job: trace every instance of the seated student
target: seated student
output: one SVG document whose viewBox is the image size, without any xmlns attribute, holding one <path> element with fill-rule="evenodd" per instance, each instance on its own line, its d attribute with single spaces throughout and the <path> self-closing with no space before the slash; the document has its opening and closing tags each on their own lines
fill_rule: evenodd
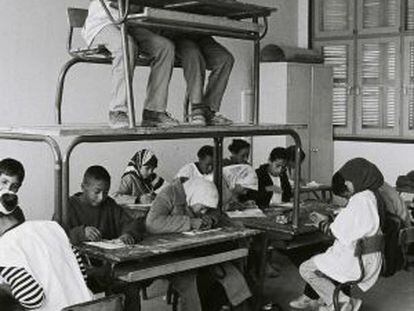
<svg viewBox="0 0 414 311">
<path fill-rule="evenodd" d="M 387 212 L 397 217 L 401 220 L 405 227 L 411 227 L 411 222 L 410 213 L 408 208 L 403 199 L 395 189 L 390 185 L 386 181 L 378 190 L 385 203 L 385 207 Z"/>
<path fill-rule="evenodd" d="M 354 159 L 345 164 L 332 178 L 332 187 L 335 194 L 348 199 L 347 207 L 341 211 L 333 221 L 328 217 L 319 213 L 312 213 L 310 217 L 313 224 L 325 233 L 332 235 L 335 239 L 334 244 L 324 253 L 314 256 L 300 266 L 300 273 L 304 280 L 310 285 L 320 298 L 322 303 L 319 308 L 320 311 L 333 310 L 333 293 L 337 282 L 343 283 L 349 281 L 358 279 L 361 273 L 358 260 L 354 255 L 356 243 L 359 239 L 374 236 L 380 233 L 384 220 L 385 212 L 384 203 L 378 191 L 384 181 L 383 176 L 376 166 L 366 160 Z M 364 292 L 374 285 L 380 274 L 382 263 L 381 251 L 363 256 L 365 271 L 365 278 L 358 285 Z M 351 298 L 341 291 L 339 298 L 342 311 L 358 311 L 362 303 L 360 299 Z M 309 303 L 311 299 L 301 296 Z"/>
<path fill-rule="evenodd" d="M 256 197 L 256 204 L 260 207 L 267 207 L 271 204 L 276 204 L 290 201 L 293 195 L 291 186 L 286 172 L 287 158 L 286 150 L 280 146 L 272 150 L 269 156 L 268 163 L 260 166 L 256 171 L 259 183 L 257 196 Z"/>
<path fill-rule="evenodd" d="M 19 190 L 24 180 L 25 175 L 25 171 L 23 165 L 18 161 L 14 159 L 10 158 L 6 158 L 0 161 L 0 190 L 8 190 L 12 192 L 17 193 Z M 20 217 L 24 219 L 23 211 L 19 208 L 17 212 L 21 213 Z"/>
<path fill-rule="evenodd" d="M 21 212 L 17 204 L 17 195 L 2 189 L 0 193 L 0 277 L 1 288 L 0 301 L 1 310 L 7 307 L 1 301 L 9 304 L 10 310 L 31 310 L 54 311 L 76 304 L 91 300 L 92 296 L 85 283 L 85 271 L 80 254 L 74 251 L 64 231 L 57 223 L 49 221 L 26 221 L 20 218 Z M 21 307 L 16 306 L 16 299 Z M 14 299 L 7 293 L 11 293 Z"/>
<path fill-rule="evenodd" d="M 213 173 L 214 151 L 214 147 L 206 145 L 199 149 L 197 154 L 198 162 L 191 163 L 187 164 L 180 169 L 176 176 L 176 178 L 184 177 L 190 179 L 195 177 L 199 177 L 204 178 L 208 180 L 213 181 L 213 176 L 212 171 Z"/>
<path fill-rule="evenodd" d="M 219 201 L 217 188 L 214 183 L 203 178 L 196 178 L 191 179 L 179 178 L 163 189 L 154 201 L 147 216 L 146 225 L 148 232 L 155 234 L 168 233 L 183 232 L 191 230 L 207 230 L 221 225 L 221 219 L 216 209 Z M 246 282 L 240 272 L 231 264 L 221 264 L 223 278 L 216 280 L 221 283 L 225 290 L 229 301 L 234 306 L 239 305 L 251 296 L 251 294 Z M 201 305 L 193 305 L 191 310 L 201 310 Z M 194 281 L 194 287 L 197 287 Z"/>
<path fill-rule="evenodd" d="M 254 199 L 256 198 L 256 193 L 258 189 L 258 179 L 254 169 L 249 165 L 242 164 L 238 165 L 231 165 L 223 168 L 223 208 L 228 211 L 233 210 L 242 209 L 250 207 L 255 207 Z"/>
<path fill-rule="evenodd" d="M 159 126 L 163 127 L 179 125 L 178 121 L 170 116 L 166 111 L 167 106 L 169 85 L 174 66 L 175 54 L 174 44 L 168 39 L 147 28 L 136 25 L 131 25 L 128 28 L 128 37 L 130 52 L 130 63 L 132 76 L 134 71 L 134 67 L 138 57 L 138 49 L 151 59 L 151 71 L 148 79 L 147 92 L 142 115 L 142 126 Z M 99 0 L 93 0 L 90 4 L 86 21 L 82 33 L 83 36 L 88 45 L 98 46 L 103 44 L 110 51 L 113 58 L 112 63 L 112 97 L 109 108 L 109 122 L 110 126 L 115 128 L 128 127 L 126 81 L 124 73 L 123 56 L 120 30 L 118 26 L 113 24 Z M 117 20 L 118 16 L 118 11 L 110 6 L 111 1 L 103 0 L 109 11 Z"/>
<path fill-rule="evenodd" d="M 297 146 L 293 145 L 290 146 L 286 148 L 287 160 L 287 165 L 286 165 L 288 177 L 291 183 L 293 185 L 295 168 L 296 151 L 296 147 Z M 306 157 L 306 155 L 302 149 L 300 149 L 300 165 L 302 165 Z M 305 182 L 301 180 L 302 183 L 306 183 Z"/>
<path fill-rule="evenodd" d="M 154 199 L 157 191 L 159 191 L 162 186 L 165 186 L 165 182 L 163 178 L 154 173 L 154 171 L 158 165 L 158 159 L 152 151 L 147 149 L 142 149 L 135 154 L 131 159 L 123 175 L 117 192 L 114 197 L 119 204 L 134 203 L 150 204 Z"/>
<path fill-rule="evenodd" d="M 249 164 L 248 159 L 249 159 L 250 151 L 250 144 L 246 141 L 242 139 L 233 139 L 232 143 L 228 146 L 228 149 L 232 155 L 228 158 L 223 159 L 223 166 L 235 165 L 240 164 Z"/>
<path fill-rule="evenodd" d="M 73 244 L 78 244 L 84 241 L 98 241 L 102 239 L 114 239 L 118 238 L 126 244 L 133 244 L 139 241 L 141 237 L 139 224 L 131 219 L 124 211 L 108 194 L 110 187 L 110 176 L 106 169 L 100 166 L 91 166 L 85 172 L 82 183 L 82 192 L 76 194 L 69 198 L 68 205 L 68 228 L 69 236 Z"/>
<path fill-rule="evenodd" d="M 21 186 L 23 182 L 25 175 L 25 171 L 23 165 L 18 161 L 14 159 L 10 158 L 6 158 L 0 161 L 0 190 L 5 189 L 17 193 Z"/>
</svg>

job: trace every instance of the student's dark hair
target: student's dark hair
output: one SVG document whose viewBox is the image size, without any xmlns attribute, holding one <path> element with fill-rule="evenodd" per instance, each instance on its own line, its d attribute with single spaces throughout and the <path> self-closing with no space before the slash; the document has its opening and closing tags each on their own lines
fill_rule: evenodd
<svg viewBox="0 0 414 311">
<path fill-rule="evenodd" d="M 272 162 L 277 161 L 275 160 L 280 159 L 287 160 L 287 156 L 286 149 L 282 147 L 275 147 L 271 152 L 269 156 L 269 160 Z"/>
<path fill-rule="evenodd" d="M 296 146 L 294 145 L 292 145 L 286 148 L 287 158 L 288 161 L 292 161 L 294 162 L 296 158 Z M 306 156 L 304 151 L 301 148 L 300 150 L 300 162 L 303 162 Z"/>
<path fill-rule="evenodd" d="M 24 179 L 25 175 L 25 171 L 23 166 L 22 163 L 14 159 L 10 158 L 6 158 L 0 161 L 0 175 L 3 174 L 10 176 L 17 176 L 18 178 L 20 183 L 22 183 Z"/>
<path fill-rule="evenodd" d="M 228 146 L 228 150 L 232 153 L 237 153 L 244 149 L 250 148 L 250 144 L 246 141 L 241 139 L 233 139 L 232 143 Z"/>
<path fill-rule="evenodd" d="M 3 308 L 0 310 L 5 311 L 23 311 L 25 310 L 15 298 L 8 292 L 4 290 L 0 289 L 0 306 Z"/>
<path fill-rule="evenodd" d="M 335 195 L 339 195 L 340 196 L 346 192 L 348 191 L 348 189 L 345 183 L 345 180 L 343 176 L 338 172 L 334 174 L 332 178 L 332 182 L 331 187 L 332 187 L 332 191 Z"/>
<path fill-rule="evenodd" d="M 214 150 L 213 146 L 207 145 L 205 145 L 201 147 L 198 152 L 197 155 L 199 159 L 203 159 L 209 156 L 213 157 L 214 155 Z"/>
<path fill-rule="evenodd" d="M 91 166 L 85 171 L 83 179 L 83 182 L 86 182 L 90 180 L 90 179 L 94 179 L 100 181 L 104 181 L 108 183 L 112 182 L 111 181 L 111 178 L 109 173 L 108 172 L 104 167 L 95 165 L 97 166 Z"/>
</svg>

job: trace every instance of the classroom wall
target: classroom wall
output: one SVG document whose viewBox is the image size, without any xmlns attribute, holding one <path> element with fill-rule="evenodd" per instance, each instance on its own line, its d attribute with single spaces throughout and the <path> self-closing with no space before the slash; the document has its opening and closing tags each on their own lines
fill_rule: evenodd
<svg viewBox="0 0 414 311">
<path fill-rule="evenodd" d="M 86 7 L 89 2 L 84 0 L 2 0 L 2 9 L 0 15 L 0 99 L 1 108 L 0 126 L 50 124 L 54 123 L 53 108 L 56 81 L 59 69 L 68 58 L 65 49 L 67 27 L 65 14 L 67 6 Z M 156 152 L 161 160 L 159 173 L 167 178 L 172 178 L 179 167 L 189 161 L 194 160 L 196 151 L 206 141 L 183 141 L 178 143 L 174 142 L 154 142 L 143 144 L 132 143 L 89 145 L 83 145 L 73 153 L 70 184 L 72 192 L 78 191 L 82 173 L 89 165 L 98 164 L 106 166 L 113 177 L 113 191 L 119 181 L 121 173 L 129 159 L 138 148 L 148 146 Z M 20 201 L 29 219 L 49 219 L 53 212 L 53 171 L 52 158 L 46 146 L 38 143 L 8 142 L 0 141 L 0 158 L 14 157 L 22 161 L 27 171 L 27 177 L 20 193 Z M 66 86 L 63 115 L 65 122 L 90 123 L 105 123 L 107 116 L 107 107 L 110 94 L 110 66 L 80 65 L 69 73 Z M 221 40 L 236 57 L 236 63 L 223 104 L 223 113 L 236 120 L 241 120 L 241 91 L 251 89 L 251 62 L 252 48 L 250 43 L 231 40 Z M 250 2 L 279 7 L 279 12 L 270 19 L 270 29 L 264 43 L 282 43 L 286 45 L 296 45 L 298 40 L 297 0 L 249 0 Z M 175 70 L 171 84 L 169 110 L 179 118 L 182 114 L 182 104 L 184 93 L 184 85 L 181 70 Z M 138 67 L 134 84 L 138 120 L 139 119 L 149 69 Z"/>
<path fill-rule="evenodd" d="M 334 141 L 334 169 L 337 170 L 347 161 L 356 157 L 364 157 L 377 164 L 383 173 L 386 181 L 394 185 L 398 176 L 406 173 L 414 169 L 414 157 L 409 156 L 414 153 L 414 144 L 382 143 Z M 298 46 L 307 47 L 308 35 L 308 0 L 298 0 Z"/>
</svg>

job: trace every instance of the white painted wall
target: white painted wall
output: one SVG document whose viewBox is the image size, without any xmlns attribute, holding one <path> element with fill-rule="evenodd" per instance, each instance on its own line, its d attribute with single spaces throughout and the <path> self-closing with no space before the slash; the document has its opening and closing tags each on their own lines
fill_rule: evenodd
<svg viewBox="0 0 414 311">
<path fill-rule="evenodd" d="M 0 14 L 0 101 L 1 108 L 0 126 L 50 124 L 54 123 L 53 106 L 56 80 L 60 66 L 68 59 L 65 50 L 67 26 L 65 14 L 67 6 L 84 7 L 88 5 L 88 1 L 82 0 L 2 0 L 3 5 Z M 203 142 L 186 141 L 184 142 L 154 142 L 143 144 L 132 143 L 122 144 L 107 144 L 83 146 L 74 152 L 71 173 L 71 190 L 77 192 L 83 171 L 91 164 L 100 164 L 106 166 L 113 177 L 113 186 L 117 185 L 122 171 L 135 150 L 144 146 L 154 149 L 161 160 L 159 173 L 170 179 L 181 165 L 194 159 L 196 151 Z M 20 193 L 21 204 L 30 219 L 49 219 L 53 211 L 53 172 L 52 159 L 46 147 L 40 144 L 0 141 L 0 158 L 14 157 L 22 161 L 27 171 L 27 177 Z M 110 70 L 109 66 L 81 65 L 69 73 L 64 101 L 64 121 L 69 122 L 106 122 L 107 106 L 110 89 Z M 251 61 L 252 49 L 250 43 L 231 40 L 222 40 L 236 58 L 236 63 L 223 105 L 223 113 L 236 120 L 240 120 L 240 91 L 251 88 Z M 248 0 L 253 3 L 279 6 L 279 12 L 270 19 L 269 33 L 264 43 L 281 43 L 295 46 L 298 39 L 297 0 Z M 181 108 L 184 91 L 184 84 L 180 70 L 175 71 L 171 84 L 169 110 L 177 116 L 181 116 Z M 141 110 L 148 70 L 140 67 L 136 72 L 135 83 L 135 93 L 137 112 Z"/>
</svg>

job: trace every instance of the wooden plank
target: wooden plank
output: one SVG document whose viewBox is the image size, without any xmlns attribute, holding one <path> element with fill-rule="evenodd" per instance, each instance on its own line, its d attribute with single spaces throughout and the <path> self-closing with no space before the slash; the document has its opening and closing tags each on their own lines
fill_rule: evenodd
<svg viewBox="0 0 414 311">
<path fill-rule="evenodd" d="M 263 29 L 260 25 L 250 22 L 232 20 L 227 18 L 212 16 L 204 16 L 204 15 L 167 10 L 151 8 L 145 7 L 143 13 L 128 15 L 128 22 L 142 21 L 156 22 L 162 24 L 177 26 L 184 26 L 188 27 L 210 29 L 211 31 L 220 30 L 229 31 L 239 33 L 259 33 Z"/>
<path fill-rule="evenodd" d="M 159 277 L 186 271 L 200 268 L 234 260 L 246 257 L 248 253 L 248 249 L 243 248 L 202 257 L 184 259 L 177 259 L 170 262 L 158 265 L 146 267 L 143 268 L 137 267 L 119 268 L 115 270 L 115 278 L 116 278 L 122 281 L 131 283 Z"/>
<path fill-rule="evenodd" d="M 12 126 L 0 127 L 0 132 L 8 134 L 26 134 L 43 135 L 64 137 L 85 135 L 90 136 L 113 136 L 136 135 L 159 135 L 167 134 L 172 136 L 189 134 L 202 136 L 207 135 L 213 136 L 218 134 L 229 135 L 237 134 L 237 132 L 248 132 L 253 131 L 265 134 L 270 131 L 306 129 L 307 124 L 263 124 L 259 125 L 241 124 L 236 124 L 229 126 L 213 126 L 205 127 L 181 125 L 173 128 L 157 128 L 143 127 L 116 129 L 112 129 L 106 124 L 72 124 L 70 125 L 56 125 L 22 126 Z"/>
<path fill-rule="evenodd" d="M 222 228 L 222 230 L 200 234 L 193 236 L 180 233 L 172 234 L 152 235 L 148 236 L 138 244 L 117 249 L 105 249 L 100 247 L 84 244 L 79 247 L 80 251 L 88 256 L 116 263 L 141 260 L 149 258 L 185 250 L 238 240 L 254 236 L 260 234 L 259 230 L 231 228 Z"/>
</svg>

